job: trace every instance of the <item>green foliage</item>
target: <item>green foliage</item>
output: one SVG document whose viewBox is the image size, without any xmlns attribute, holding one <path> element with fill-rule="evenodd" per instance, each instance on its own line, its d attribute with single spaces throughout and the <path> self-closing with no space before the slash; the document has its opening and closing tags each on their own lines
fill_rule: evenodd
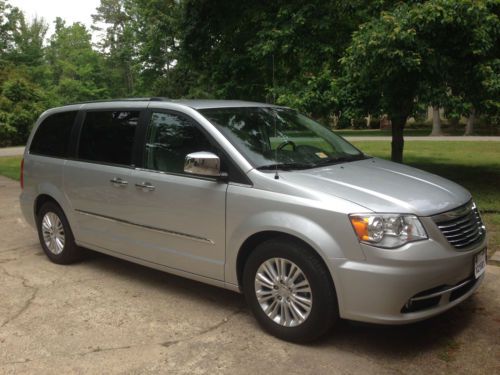
<svg viewBox="0 0 500 375">
<path fill-rule="evenodd" d="M 3 82 L 0 93 L 0 146 L 22 144 L 28 138 L 32 125 L 42 110 L 39 101 L 41 97 L 39 89 L 23 77 L 15 76 L 4 82 Z"/>
<path fill-rule="evenodd" d="M 455 106 L 453 112 L 464 113 L 487 108 L 495 108 L 498 101 L 497 83 L 498 77 L 498 66 L 494 63 L 498 58 L 500 42 L 500 25 L 498 15 L 498 0 L 430 0 L 428 1 L 401 3 L 390 11 L 382 12 L 380 16 L 360 26 L 354 35 L 345 55 L 341 60 L 343 69 L 342 84 L 344 101 L 352 113 L 387 113 L 391 117 L 393 126 L 393 160 L 402 161 L 403 143 L 402 132 L 407 118 L 418 108 L 418 104 Z"/>
<path fill-rule="evenodd" d="M 362 0 L 256 1 L 250 2 L 223 0 L 102 0 L 95 11 L 92 32 L 79 23 L 68 25 L 61 19 L 55 20 L 55 32 L 47 38 L 47 24 L 41 19 L 26 20 L 21 11 L 4 0 L 0 0 L 0 145 L 24 142 L 32 122 L 45 108 L 86 100 L 134 96 L 152 96 L 242 99 L 273 102 L 299 109 L 327 124 L 341 128 L 362 127 L 368 114 L 377 119 L 383 114 L 390 114 L 401 158 L 403 128 L 407 117 L 423 114 L 429 104 L 446 108 L 447 116 L 456 119 L 473 111 L 498 123 L 500 116 L 500 58 L 499 25 L 500 3 L 496 0 Z M 99 35 L 97 44 L 92 44 L 92 34 Z M 370 129 L 380 123 L 372 120 Z"/>
<path fill-rule="evenodd" d="M 104 57 L 92 48 L 91 35 L 84 25 L 77 22 L 67 27 L 62 19 L 57 18 L 55 32 L 50 39 L 50 43 L 46 50 L 46 56 L 50 69 L 50 85 L 52 89 L 50 93 L 58 105 L 87 100 L 106 98 L 109 94 L 108 89 L 105 83 L 106 74 L 102 67 L 104 62 Z"/>
</svg>

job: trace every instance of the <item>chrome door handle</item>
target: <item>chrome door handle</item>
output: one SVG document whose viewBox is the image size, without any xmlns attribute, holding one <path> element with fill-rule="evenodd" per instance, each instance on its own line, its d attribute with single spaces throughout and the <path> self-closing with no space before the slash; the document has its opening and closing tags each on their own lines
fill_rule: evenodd
<svg viewBox="0 0 500 375">
<path fill-rule="evenodd" d="M 111 179 L 110 182 L 115 185 L 124 186 L 128 185 L 128 183 L 127 181 L 120 178 L 117 178 L 115 177 Z"/>
<path fill-rule="evenodd" d="M 139 184 L 135 184 L 136 187 L 139 188 L 144 189 L 149 191 L 153 191 L 155 190 L 155 186 L 148 182 L 143 182 Z"/>
</svg>

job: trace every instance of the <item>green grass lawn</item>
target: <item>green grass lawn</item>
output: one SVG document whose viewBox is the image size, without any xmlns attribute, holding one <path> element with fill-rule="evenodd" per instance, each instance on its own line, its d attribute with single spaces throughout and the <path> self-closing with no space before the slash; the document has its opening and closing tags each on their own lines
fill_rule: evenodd
<svg viewBox="0 0 500 375">
<path fill-rule="evenodd" d="M 464 142 L 456 141 L 430 142 L 422 141 L 416 142 L 406 141 L 404 151 L 404 163 L 447 178 L 462 185 L 471 191 L 479 207 L 485 212 L 494 211 L 500 213 L 500 142 Z M 353 141 L 353 144 L 369 155 L 390 159 L 390 142 L 368 141 Z"/>
<path fill-rule="evenodd" d="M 404 161 L 407 164 L 447 178 L 460 184 L 467 188 L 472 194 L 481 211 L 489 231 L 490 253 L 496 250 L 500 250 L 500 142 L 495 142 L 425 141 L 405 142 Z M 355 145 L 367 154 L 387 159 L 390 159 L 390 142 L 372 141 L 353 141 Z M 0 174 L 18 180 L 21 157 L 1 157 L 0 162 Z"/>
<path fill-rule="evenodd" d="M 391 136 L 391 130 L 368 129 L 366 130 L 362 129 L 362 130 L 343 129 L 341 130 L 334 130 L 335 133 L 344 137 L 356 137 L 361 136 L 359 137 L 386 136 Z M 406 136 L 428 136 L 432 130 L 428 129 L 405 129 L 404 134 Z"/>
<path fill-rule="evenodd" d="M 22 157 L 20 156 L 16 156 L 12 157 L 0 157 L 0 175 L 2 175 L 19 181 L 20 175 L 20 165 Z"/>
<path fill-rule="evenodd" d="M 470 142 L 450 141 L 446 142 L 406 141 L 404 152 L 404 163 L 447 178 L 467 188 L 472 194 L 481 212 L 488 230 L 489 242 L 489 255 L 493 254 L 496 250 L 500 251 L 500 142 Z M 390 142 L 370 141 L 353 141 L 352 143 L 369 155 L 390 159 Z"/>
<path fill-rule="evenodd" d="M 391 130 L 369 129 L 343 129 L 339 130 L 335 130 L 334 132 L 344 137 L 373 136 L 391 136 Z M 500 130 L 498 126 L 490 126 L 486 127 L 476 127 L 474 135 L 483 136 L 496 136 L 500 135 Z M 432 130 L 430 126 L 427 128 L 412 128 L 409 126 L 404 129 L 404 136 L 429 136 Z M 449 127 L 443 126 L 443 134 L 453 136 L 463 136 L 465 129 L 464 127 Z"/>
</svg>

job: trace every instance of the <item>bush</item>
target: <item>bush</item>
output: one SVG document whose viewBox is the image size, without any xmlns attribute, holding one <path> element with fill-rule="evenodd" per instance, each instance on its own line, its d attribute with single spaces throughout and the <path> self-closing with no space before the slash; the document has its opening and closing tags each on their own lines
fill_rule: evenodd
<svg viewBox="0 0 500 375">
<path fill-rule="evenodd" d="M 380 118 L 372 116 L 370 118 L 369 124 L 369 128 L 372 129 L 380 129 Z"/>
<path fill-rule="evenodd" d="M 352 128 L 355 129 L 366 129 L 367 127 L 367 120 L 364 118 L 357 118 L 352 120 Z"/>
<path fill-rule="evenodd" d="M 351 125 L 351 120 L 345 116 L 340 116 L 340 117 L 337 124 L 337 129 L 345 129 L 350 127 Z"/>
<path fill-rule="evenodd" d="M 35 121 L 42 111 L 44 106 L 41 102 L 40 90 L 35 86 L 23 78 L 16 77 L 8 80 L 3 83 L 0 93 L 0 146 L 22 145 L 26 142 Z"/>
</svg>

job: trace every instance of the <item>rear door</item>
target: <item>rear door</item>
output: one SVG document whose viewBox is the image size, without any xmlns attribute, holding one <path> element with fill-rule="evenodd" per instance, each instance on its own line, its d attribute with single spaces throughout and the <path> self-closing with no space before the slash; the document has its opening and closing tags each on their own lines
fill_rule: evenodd
<svg viewBox="0 0 500 375">
<path fill-rule="evenodd" d="M 64 173 L 64 182 L 66 194 L 71 204 L 78 227 L 78 234 L 77 243 L 122 252 L 123 246 L 129 246 L 130 228 L 126 223 L 130 214 L 130 179 L 134 166 L 133 150 L 136 140 L 137 130 L 142 112 L 139 107 L 134 109 L 92 110 L 86 111 L 84 118 L 80 126 L 76 154 L 66 162 Z"/>
<path fill-rule="evenodd" d="M 211 139 L 195 121 L 185 115 L 175 112 L 155 110 L 151 112 L 146 131 L 143 152 L 143 168 L 133 171 L 130 180 L 132 184 L 129 220 L 136 225 L 135 251 L 130 255 L 180 270 L 219 280 L 224 280 L 225 246 L 225 211 L 227 184 L 214 178 L 204 178 L 185 174 L 183 170 L 185 156 L 189 153 L 199 151 L 210 151 L 216 153 L 220 151 Z"/>
</svg>

